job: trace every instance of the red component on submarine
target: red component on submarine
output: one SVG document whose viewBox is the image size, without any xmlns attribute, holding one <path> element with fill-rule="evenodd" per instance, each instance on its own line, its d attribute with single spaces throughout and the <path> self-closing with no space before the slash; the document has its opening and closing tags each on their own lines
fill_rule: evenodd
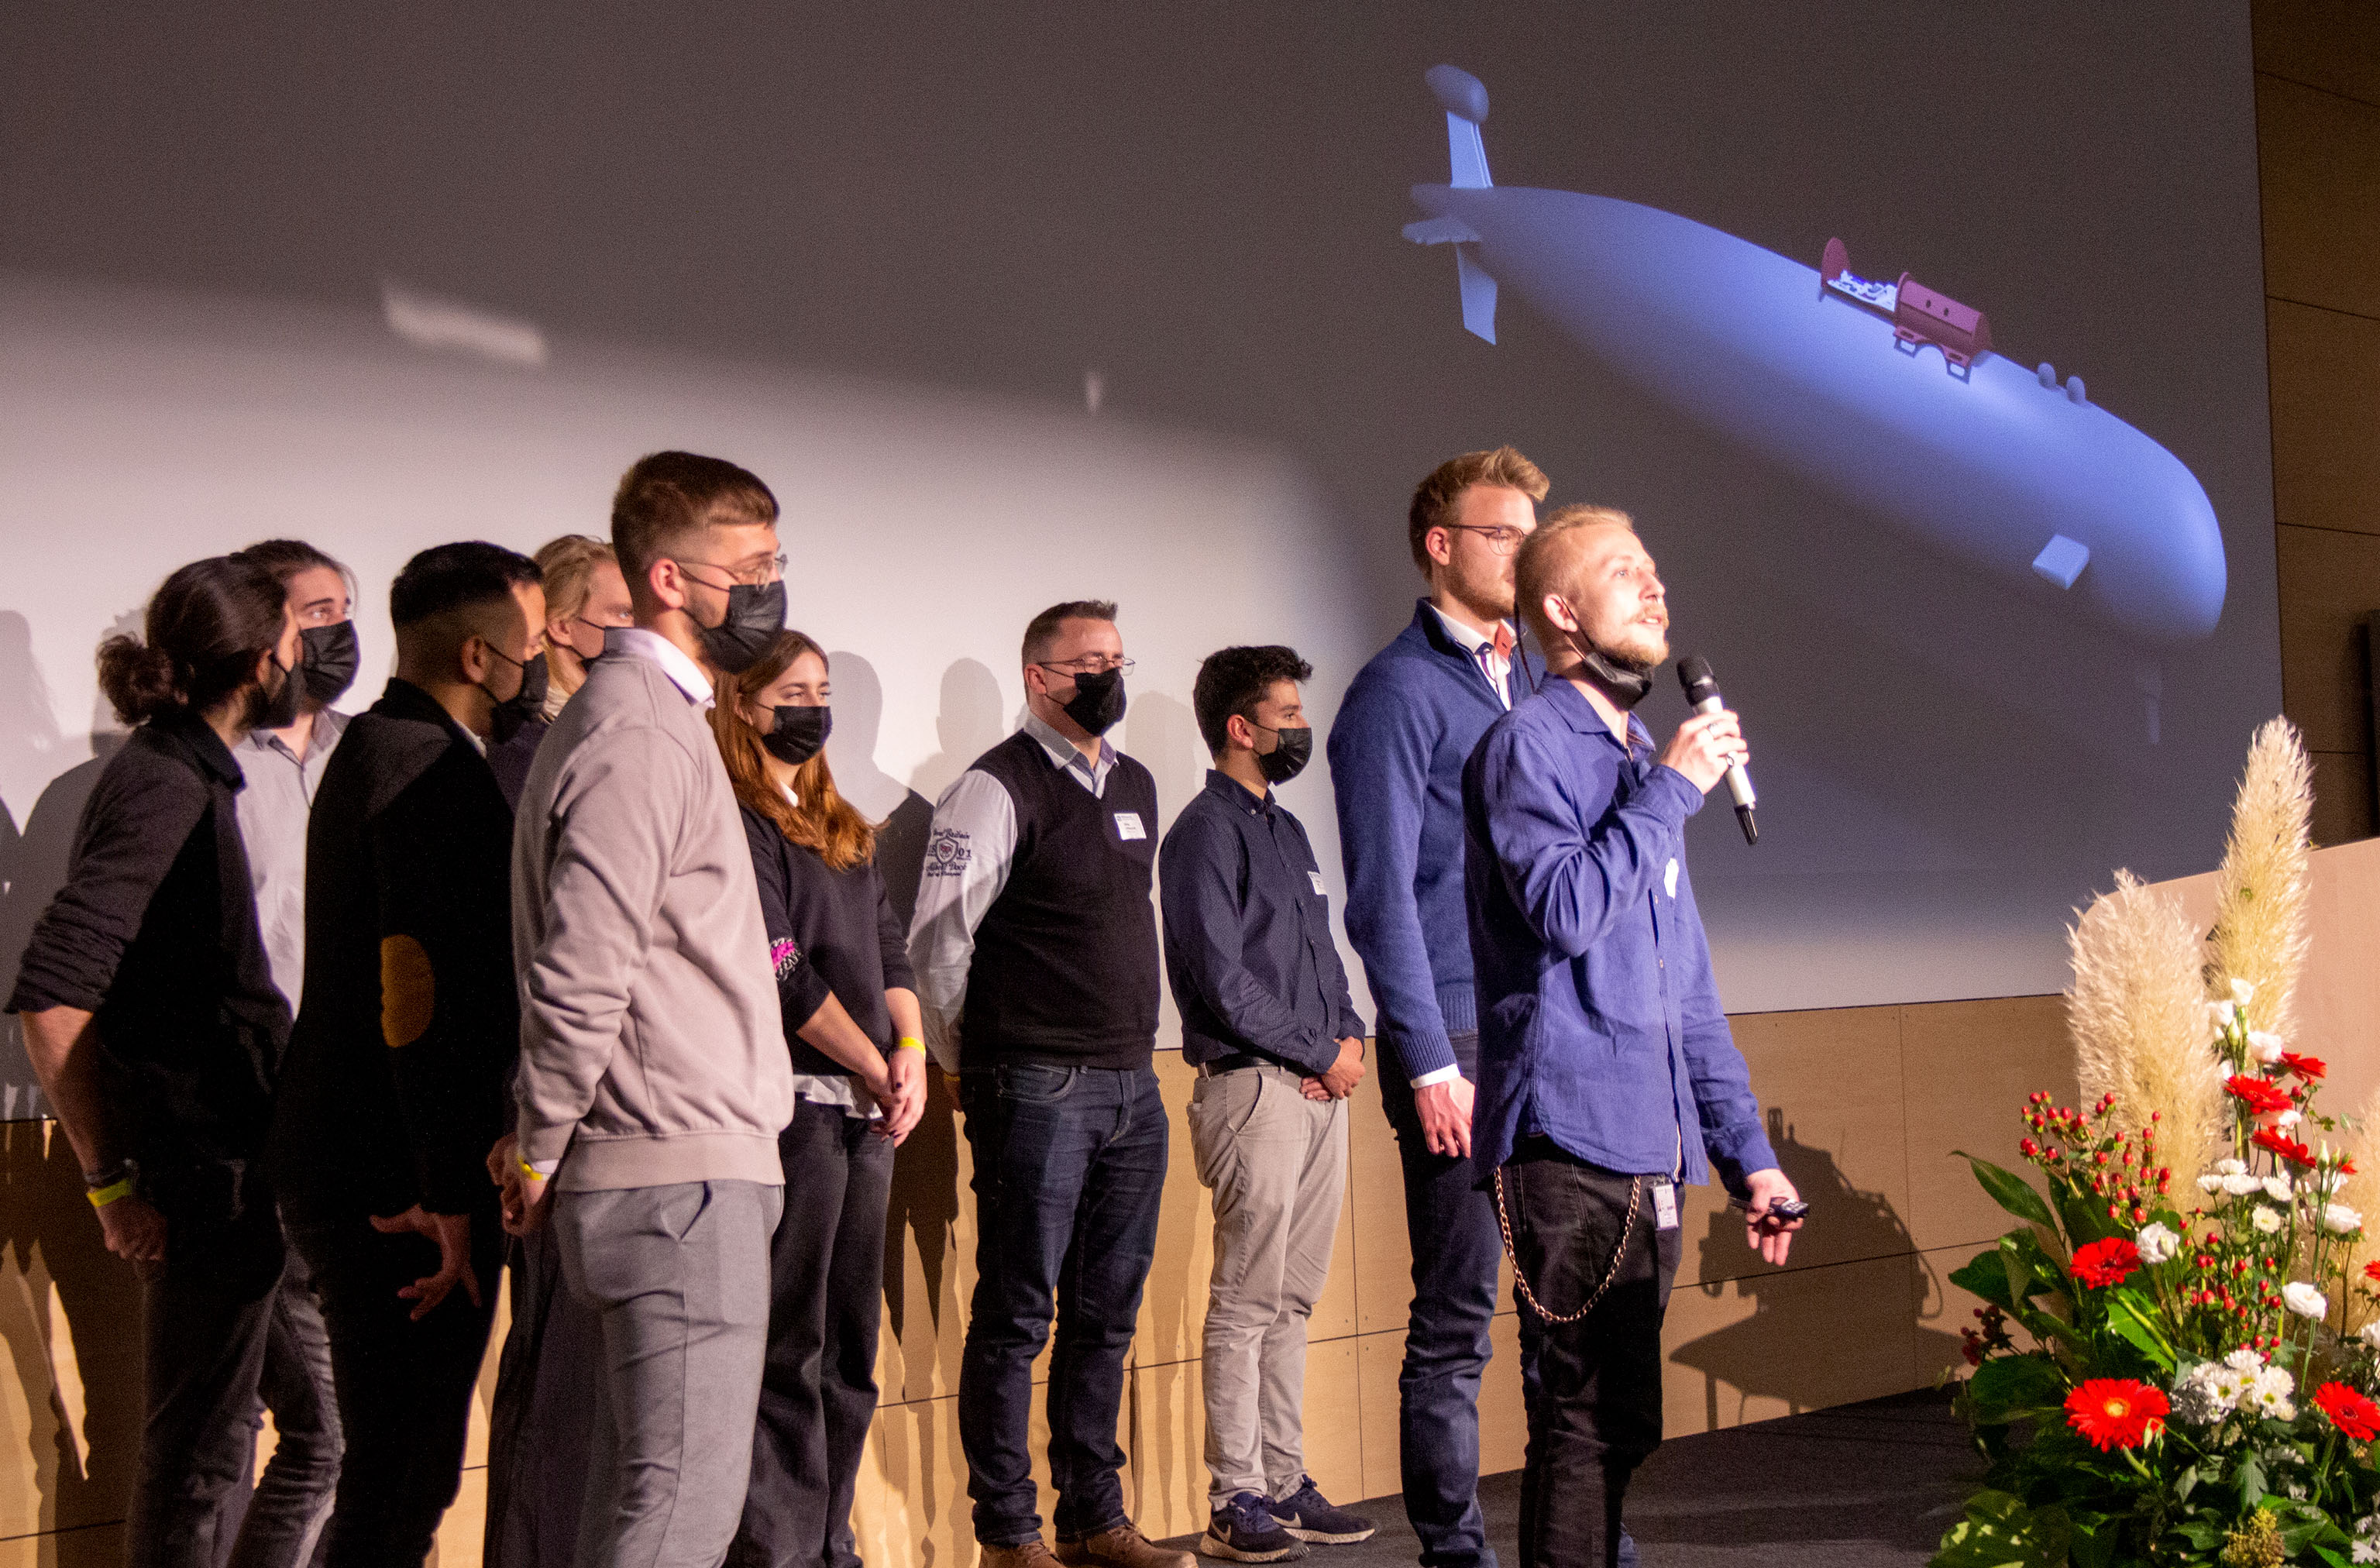
<svg viewBox="0 0 2380 1568">
<path fill-rule="evenodd" d="M 1940 348 L 1951 369 L 1967 370 L 1976 358 L 1992 350 L 1985 314 L 1914 281 L 1906 271 L 1892 284 L 1860 277 L 1851 272 L 1847 249 L 1840 238 L 1828 239 L 1819 273 L 1826 286 L 1892 321 L 1896 339 L 1912 353 L 1927 343 Z"/>
</svg>

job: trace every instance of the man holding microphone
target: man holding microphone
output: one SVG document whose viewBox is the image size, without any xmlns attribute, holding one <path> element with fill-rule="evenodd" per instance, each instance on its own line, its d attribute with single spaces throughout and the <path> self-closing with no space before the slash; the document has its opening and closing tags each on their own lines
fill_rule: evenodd
<svg viewBox="0 0 2380 1568">
<path fill-rule="evenodd" d="M 1491 725 L 1464 770 L 1465 892 L 1481 1031 L 1473 1140 L 1477 1178 L 1492 1194 L 1516 1270 L 1516 1291 L 1537 1321 L 1539 1392 L 1531 1403 L 1519 1546 L 1526 1568 L 1600 1568 L 1636 1561 L 1620 1520 L 1627 1479 L 1661 1439 L 1661 1318 L 1681 1256 L 1678 1186 L 1717 1173 L 1747 1210 L 1747 1242 L 1772 1264 L 1783 1264 L 1799 1221 L 1771 1211 L 1798 1198 L 1777 1162 L 1722 1009 L 1684 862 L 1683 823 L 1745 750 L 1737 716 L 1723 710 L 1690 717 L 1658 751 L 1631 711 L 1668 654 L 1666 591 L 1625 513 L 1574 505 L 1553 513 L 1518 551 L 1515 600 L 1548 658 L 1545 686 Z"/>
</svg>

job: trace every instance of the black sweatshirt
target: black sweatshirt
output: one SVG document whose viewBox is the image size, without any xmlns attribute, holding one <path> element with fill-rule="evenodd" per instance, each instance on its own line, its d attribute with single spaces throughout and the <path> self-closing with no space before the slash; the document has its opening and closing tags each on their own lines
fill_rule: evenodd
<svg viewBox="0 0 2380 1568">
<path fill-rule="evenodd" d="M 881 874 L 872 859 L 836 872 L 814 851 L 790 842 L 774 821 L 747 805 L 741 807 L 780 991 L 785 1036 L 796 1073 L 838 1076 L 849 1070 L 796 1035 L 832 992 L 864 1032 L 888 1053 L 893 1043 L 892 1024 L 884 993 L 890 989 L 915 990 L 904 928 L 891 906 Z"/>
<path fill-rule="evenodd" d="M 143 1194 L 176 1216 L 223 1219 L 237 1211 L 243 1165 L 262 1152 L 289 1018 L 263 948 L 234 796 L 245 782 L 240 768 L 214 731 L 194 714 L 167 714 L 138 727 L 104 766 L 77 825 L 67 881 L 32 930 L 7 1011 L 73 1007 L 94 1014 L 104 1093 L 128 1152 L 143 1165 Z"/>
<path fill-rule="evenodd" d="M 380 700 L 348 727 L 322 778 L 310 816 L 308 848 L 306 983 L 284 1075 L 273 1147 L 284 1210 L 317 1219 L 397 1214 L 417 1203 L 431 1212 L 460 1215 L 492 1208 L 495 1196 L 483 1161 L 510 1122 L 505 1091 L 517 1053 L 518 1011 L 510 927 L 511 809 L 480 750 L 424 690 L 393 680 Z"/>
</svg>

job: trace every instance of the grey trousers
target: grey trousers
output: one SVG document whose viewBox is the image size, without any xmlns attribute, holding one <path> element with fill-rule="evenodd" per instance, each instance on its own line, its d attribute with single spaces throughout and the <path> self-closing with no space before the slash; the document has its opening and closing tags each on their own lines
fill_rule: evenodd
<svg viewBox="0 0 2380 1568">
<path fill-rule="evenodd" d="M 576 1561 L 589 1568 L 717 1568 L 735 1536 L 747 1485 L 770 1308 L 770 1241 L 783 1205 L 782 1186 L 722 1181 L 557 1194 L 552 1220 L 568 1292 L 601 1319 L 604 1388 L 592 1440 L 587 1495 Z"/>
<path fill-rule="evenodd" d="M 1283 1500 L 1297 1491 L 1304 1476 L 1302 1405 L 1308 1320 L 1327 1278 L 1343 1194 L 1348 1146 L 1344 1100 L 1309 1101 L 1300 1092 L 1301 1075 L 1291 1069 L 1261 1065 L 1199 1079 L 1188 1112 L 1196 1173 L 1213 1194 L 1214 1257 L 1203 1343 L 1203 1375 L 1210 1502 L 1216 1507 L 1244 1490 Z"/>
</svg>

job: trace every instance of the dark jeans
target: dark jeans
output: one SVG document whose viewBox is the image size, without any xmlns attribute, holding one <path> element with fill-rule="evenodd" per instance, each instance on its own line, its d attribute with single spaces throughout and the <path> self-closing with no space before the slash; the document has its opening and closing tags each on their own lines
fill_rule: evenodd
<svg viewBox="0 0 2380 1568">
<path fill-rule="evenodd" d="M 475 1307 L 459 1281 L 436 1308 L 417 1323 L 410 1315 L 416 1305 L 397 1293 L 438 1270 L 437 1246 L 419 1234 L 382 1234 L 361 1214 L 292 1225 L 291 1237 L 313 1273 L 322 1306 L 347 1456 L 325 1541 L 323 1568 L 418 1568 L 431 1550 L 441 1518 L 458 1492 L 473 1388 L 485 1353 L 504 1249 L 498 1211 L 492 1201 L 471 1215 L 471 1268 L 480 1286 L 480 1304 Z"/>
<path fill-rule="evenodd" d="M 1041 1526 L 1028 1451 L 1033 1362 L 1057 1324 L 1047 1392 L 1050 1477 L 1059 1495 L 1055 1525 L 1062 1539 L 1093 1534 L 1127 1519 L 1118 1476 L 1125 1459 L 1115 1440 L 1126 1357 L 1154 1248 L 1168 1155 L 1168 1119 L 1153 1069 L 1067 1068 L 1015 1061 L 962 1080 L 961 1100 L 973 1156 L 978 1233 L 977 1282 L 958 1395 L 961 1442 L 969 1465 L 976 1538 L 986 1545 L 1012 1545 L 1038 1538 Z"/>
<path fill-rule="evenodd" d="M 735 1568 L 860 1568 L 849 1515 L 879 1392 L 873 1378 L 883 1291 L 882 1270 L 894 1148 L 867 1119 L 846 1116 L 839 1107 L 802 1100 L 779 1141 L 787 1193 L 797 1196 L 771 1235 L 769 1336 L 749 1482 L 737 1538 L 727 1560 Z"/>
<path fill-rule="evenodd" d="M 1490 1355 L 1501 1241 L 1491 1196 L 1478 1187 L 1472 1160 L 1430 1153 L 1415 1107 L 1413 1088 L 1392 1069 L 1382 1077 L 1383 1101 L 1399 1146 L 1415 1291 L 1399 1381 L 1400 1467 L 1405 1508 L 1428 1568 L 1496 1568 L 1477 1499 L 1479 1440 L 1476 1405 L 1481 1379 Z M 1464 1077 L 1475 1081 L 1477 1036 L 1467 1031 L 1451 1038 Z M 1524 1383 L 1532 1379 L 1533 1323 L 1522 1314 Z"/>
<path fill-rule="evenodd" d="M 166 1204 L 167 1246 L 164 1263 L 144 1268 L 146 1407 L 140 1471 L 128 1524 L 128 1561 L 150 1568 L 291 1568 L 308 1559 L 339 1475 L 341 1440 L 322 1323 L 302 1264 L 287 1255 L 278 1217 L 257 1183 L 237 1220 L 197 1219 Z M 278 1441 L 273 1456 L 249 1493 L 260 1402 L 273 1414 Z"/>
<path fill-rule="evenodd" d="M 1627 1249 L 1609 1287 L 1588 1315 L 1573 1325 L 1538 1325 L 1538 1395 L 1531 1404 L 1529 1434 L 1518 1548 L 1525 1568 L 1616 1568 L 1627 1561 L 1621 1513 L 1630 1476 L 1660 1443 L 1662 1425 L 1661 1324 L 1682 1250 L 1680 1229 L 1657 1230 L 1652 1180 L 1612 1173 L 1577 1160 L 1540 1137 L 1525 1140 L 1501 1172 L 1517 1260 L 1545 1309 L 1559 1316 L 1576 1312 L 1603 1282 L 1624 1234 Z M 1628 1223 L 1632 1186 L 1643 1186 L 1633 1225 Z"/>
</svg>

